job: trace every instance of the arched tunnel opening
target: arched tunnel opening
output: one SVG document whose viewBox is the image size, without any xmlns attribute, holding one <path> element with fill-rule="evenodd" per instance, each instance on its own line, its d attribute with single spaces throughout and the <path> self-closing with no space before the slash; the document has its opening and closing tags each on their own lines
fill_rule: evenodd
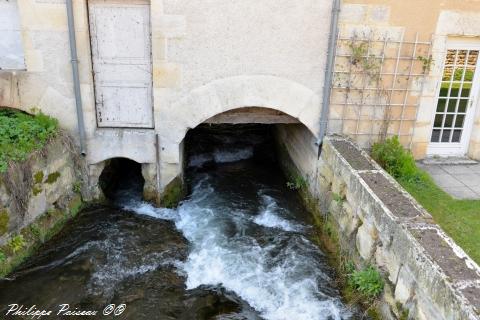
<svg viewBox="0 0 480 320">
<path fill-rule="evenodd" d="M 107 161 L 103 170 L 99 178 L 99 185 L 105 196 L 108 200 L 113 200 L 125 193 L 129 193 L 130 196 L 141 198 L 145 181 L 142 175 L 142 171 L 141 164 L 126 158 L 115 158 L 107 160 Z"/>
<path fill-rule="evenodd" d="M 274 131 L 274 125 L 266 124 L 202 124 L 188 131 L 185 140 L 185 150 L 186 160 L 185 165 L 187 169 L 192 168 L 210 168 L 217 165 L 227 163 L 245 160 L 250 160 L 259 163 L 269 163 L 274 164 L 276 161 L 276 153 Z"/>
<path fill-rule="evenodd" d="M 214 169 L 229 163 L 244 161 L 249 161 L 257 165 L 264 166 L 267 171 L 269 166 L 277 168 L 277 172 L 283 172 L 287 179 L 291 179 L 300 177 L 304 178 L 313 177 L 316 169 L 314 165 L 317 155 L 316 138 L 306 126 L 298 122 L 294 123 L 204 123 L 188 131 L 183 144 L 183 164 L 185 176 L 188 181 L 189 173 Z"/>
</svg>

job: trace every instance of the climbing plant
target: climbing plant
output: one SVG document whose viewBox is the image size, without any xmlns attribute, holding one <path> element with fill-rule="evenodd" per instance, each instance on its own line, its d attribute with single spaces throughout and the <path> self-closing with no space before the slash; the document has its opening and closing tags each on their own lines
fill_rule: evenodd
<svg viewBox="0 0 480 320">
<path fill-rule="evenodd" d="M 339 37 L 338 41 L 332 93 L 330 127 L 336 121 L 340 122 L 332 131 L 352 136 L 369 145 L 377 141 L 384 141 L 389 135 L 413 135 L 416 112 L 413 108 L 418 108 L 418 98 L 422 90 L 424 77 L 430 71 L 433 61 L 430 51 L 430 41 L 418 41 L 418 36 L 413 40 L 407 40 L 395 34 L 392 40 L 388 35 L 378 35 L 373 31 L 368 31 L 363 34 L 354 34 L 348 37 Z M 408 120 L 408 126 L 404 125 Z"/>
</svg>

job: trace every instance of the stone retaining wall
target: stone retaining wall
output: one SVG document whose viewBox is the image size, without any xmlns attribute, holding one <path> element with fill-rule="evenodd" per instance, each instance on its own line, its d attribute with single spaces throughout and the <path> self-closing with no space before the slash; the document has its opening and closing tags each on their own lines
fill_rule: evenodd
<svg viewBox="0 0 480 320">
<path fill-rule="evenodd" d="M 310 196 L 314 199 L 320 211 L 331 221 L 338 231 L 341 250 L 355 261 L 357 265 L 375 265 L 382 273 L 386 281 L 385 289 L 381 299 L 380 311 L 385 319 L 405 319 L 405 310 L 408 311 L 408 319 L 456 319 L 480 319 L 480 268 L 433 221 L 432 217 L 391 177 L 363 152 L 351 142 L 339 137 L 327 137 L 324 142 L 320 160 L 314 160 L 317 164 L 317 173 L 299 171 L 309 179 Z M 283 142 L 285 150 L 289 150 L 288 140 Z M 295 164 L 296 160 L 294 155 L 290 154 L 291 160 Z"/>
<path fill-rule="evenodd" d="M 7 172 L 0 175 L 0 257 L 0 277 L 6 274 L 32 252 L 35 247 L 46 240 L 59 230 L 63 223 L 76 214 L 82 203 L 82 198 L 80 194 L 82 186 L 81 171 L 73 144 L 65 135 L 61 134 L 41 150 L 34 153 L 26 161 L 10 165 Z M 23 244 L 14 249 L 11 241 L 16 237 L 21 237 Z"/>
</svg>

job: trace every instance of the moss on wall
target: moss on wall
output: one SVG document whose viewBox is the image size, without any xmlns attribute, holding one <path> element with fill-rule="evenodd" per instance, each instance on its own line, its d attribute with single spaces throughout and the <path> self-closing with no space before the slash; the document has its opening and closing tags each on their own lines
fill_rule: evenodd
<svg viewBox="0 0 480 320">
<path fill-rule="evenodd" d="M 0 278 L 10 273 L 35 251 L 42 244 L 51 238 L 60 231 L 67 221 L 76 216 L 84 204 L 80 195 L 75 195 L 69 200 L 65 209 L 52 209 L 40 216 L 32 223 L 28 226 L 23 228 L 17 236 L 19 240 L 22 237 L 22 245 L 16 247 L 16 250 L 12 250 L 11 246 L 13 235 L 5 245 L 0 247 L 0 252 L 3 256 L 3 259 L 0 259 Z"/>
<path fill-rule="evenodd" d="M 61 175 L 60 172 L 54 172 L 50 174 L 46 177 L 45 183 L 50 184 L 51 184 L 55 183 L 60 176 Z"/>
<path fill-rule="evenodd" d="M 43 181 L 44 175 L 43 171 L 39 171 L 34 174 L 34 183 L 39 184 L 41 184 Z"/>
<path fill-rule="evenodd" d="M 7 209 L 2 209 L 4 210 L 0 210 L 0 236 L 4 235 L 8 230 L 9 219 L 9 215 Z"/>
<path fill-rule="evenodd" d="M 42 192 L 43 190 L 40 186 L 34 185 L 32 189 L 32 192 L 34 196 L 36 196 Z"/>
<path fill-rule="evenodd" d="M 168 184 L 163 192 L 160 197 L 160 205 L 168 208 L 172 208 L 176 207 L 185 194 L 185 192 L 182 179 L 178 176 Z"/>
</svg>

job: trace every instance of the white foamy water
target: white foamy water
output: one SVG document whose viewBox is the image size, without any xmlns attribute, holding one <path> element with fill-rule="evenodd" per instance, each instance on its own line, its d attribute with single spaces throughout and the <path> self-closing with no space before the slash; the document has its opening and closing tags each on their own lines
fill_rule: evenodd
<svg viewBox="0 0 480 320">
<path fill-rule="evenodd" d="M 300 231 L 301 227 L 276 215 L 278 208 L 273 197 L 262 196 L 264 207 L 256 218 L 251 217 L 259 212 L 234 211 L 225 204 L 209 184 L 206 178 L 196 185 L 190 198 L 181 203 L 176 210 L 160 209 L 144 203 L 135 203 L 127 208 L 137 213 L 161 219 L 173 220 L 176 227 L 191 244 L 191 250 L 185 262 L 176 265 L 186 277 L 186 289 L 193 289 L 203 285 L 221 286 L 230 291 L 234 292 L 268 320 L 310 320 L 349 319 L 351 314 L 328 288 L 331 282 L 329 276 L 322 271 L 322 265 L 318 258 L 320 254 L 318 248 L 300 233 L 293 233 L 288 231 Z M 254 237 L 239 229 L 239 225 L 252 229 L 267 226 L 265 238 Z"/>
<path fill-rule="evenodd" d="M 210 162 L 221 163 L 226 163 L 238 161 L 248 159 L 252 157 L 254 152 L 253 147 L 249 146 L 241 148 L 218 149 L 211 153 L 204 153 L 193 155 L 190 157 L 188 165 L 190 167 L 201 167 L 205 164 Z"/>
<path fill-rule="evenodd" d="M 298 231 L 302 230 L 302 226 L 289 221 L 279 216 L 278 214 L 281 210 L 278 206 L 274 198 L 267 195 L 261 194 L 264 205 L 260 214 L 254 218 L 254 222 L 259 225 L 266 227 L 273 228 L 277 228 L 286 231 Z"/>
</svg>

